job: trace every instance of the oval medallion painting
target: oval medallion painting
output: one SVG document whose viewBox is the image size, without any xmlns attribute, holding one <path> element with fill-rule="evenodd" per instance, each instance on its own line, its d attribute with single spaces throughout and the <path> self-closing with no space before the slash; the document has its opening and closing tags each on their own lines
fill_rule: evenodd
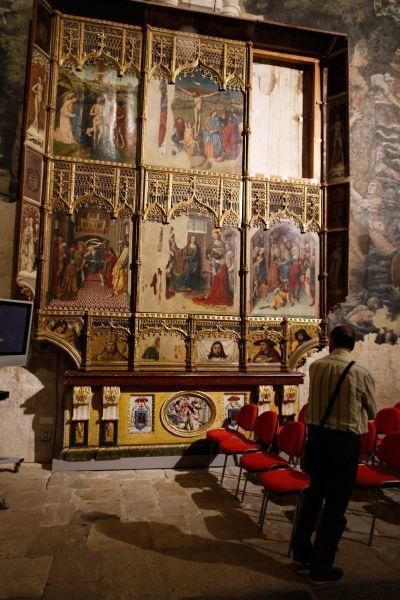
<svg viewBox="0 0 400 600">
<path fill-rule="evenodd" d="M 199 392 L 179 392 L 168 399 L 163 405 L 161 411 L 161 419 L 163 424 L 167 430 L 176 435 L 186 437 L 196 437 L 206 431 L 214 421 L 216 414 L 216 408 L 211 398 L 204 394 Z"/>
</svg>

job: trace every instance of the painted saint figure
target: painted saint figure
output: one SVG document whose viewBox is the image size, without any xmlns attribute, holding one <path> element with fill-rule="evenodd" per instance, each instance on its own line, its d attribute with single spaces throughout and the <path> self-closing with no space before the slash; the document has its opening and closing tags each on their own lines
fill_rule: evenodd
<svg viewBox="0 0 400 600">
<path fill-rule="evenodd" d="M 34 218 L 30 217 L 25 220 L 25 226 L 21 238 L 20 270 L 30 273 L 34 272 L 35 264 L 35 237 L 33 223 L 33 219 Z"/>
<path fill-rule="evenodd" d="M 253 357 L 252 362 L 258 363 L 273 362 L 281 362 L 281 357 L 279 353 L 276 349 L 273 341 L 266 338 L 254 341 L 254 346 L 260 347 L 258 351 Z"/>
<path fill-rule="evenodd" d="M 222 152 L 221 129 L 221 124 L 216 110 L 213 110 L 210 116 L 206 120 L 204 128 L 202 133 L 204 142 L 204 152 L 207 157 L 212 159 L 221 157 Z"/>
<path fill-rule="evenodd" d="M 198 304 L 209 305 L 213 305 L 232 306 L 234 298 L 229 282 L 229 273 L 225 258 L 222 258 L 220 262 L 220 267 L 214 278 L 214 281 L 210 290 L 207 295 L 199 297 L 194 297 L 193 301 Z"/>
<path fill-rule="evenodd" d="M 212 343 L 209 354 L 208 353 L 207 358 L 210 360 L 224 360 L 229 357 L 226 355 L 222 342 L 218 340 L 217 340 Z"/>
<path fill-rule="evenodd" d="M 201 252 L 195 235 L 192 235 L 189 242 L 184 250 L 186 261 L 186 268 L 181 277 L 178 283 L 178 288 L 182 291 L 201 291 L 203 287 L 202 271 L 201 266 Z"/>
<path fill-rule="evenodd" d="M 97 361 L 110 361 L 125 360 L 123 355 L 118 348 L 117 341 L 116 337 L 112 336 L 108 336 L 106 339 L 105 344 L 103 349 L 97 357 Z"/>
<path fill-rule="evenodd" d="M 39 117 L 42 106 L 43 100 L 44 87 L 41 76 L 39 75 L 36 83 L 32 86 L 31 90 L 35 97 L 34 100 L 34 112 L 35 110 L 34 119 L 32 125 L 36 130 L 39 134 Z"/>
<path fill-rule="evenodd" d="M 198 82 L 194 82 L 195 87 L 193 91 L 191 91 L 182 87 L 175 88 L 180 91 L 184 94 L 192 98 L 194 105 L 194 137 L 197 138 L 199 134 L 201 125 L 201 115 L 203 98 L 213 96 L 219 93 L 219 90 L 213 92 L 207 93 L 201 93 L 201 84 Z"/>
<path fill-rule="evenodd" d="M 147 347 L 144 351 L 142 355 L 142 359 L 148 359 L 156 361 L 158 361 L 160 356 L 159 354 L 160 346 L 160 337 L 156 336 L 154 340 L 153 344 Z"/>
<path fill-rule="evenodd" d="M 127 290 L 128 273 L 129 255 L 129 246 L 126 244 L 124 244 L 120 255 L 113 269 L 112 274 L 112 279 L 113 295 L 117 295 L 122 293 Z"/>
<path fill-rule="evenodd" d="M 64 95 L 64 99 L 60 111 L 59 125 L 54 134 L 54 140 L 64 144 L 76 144 L 77 142 L 73 134 L 71 121 L 75 116 L 73 111 L 74 105 L 77 101 L 76 95 L 72 92 L 69 92 Z"/>
<path fill-rule="evenodd" d="M 102 139 L 104 134 L 104 116 L 105 100 L 104 96 L 98 96 L 95 104 L 90 108 L 90 114 L 93 118 L 92 123 L 92 127 L 87 128 L 86 132 L 88 136 L 93 136 L 93 146 L 97 147 Z"/>
</svg>

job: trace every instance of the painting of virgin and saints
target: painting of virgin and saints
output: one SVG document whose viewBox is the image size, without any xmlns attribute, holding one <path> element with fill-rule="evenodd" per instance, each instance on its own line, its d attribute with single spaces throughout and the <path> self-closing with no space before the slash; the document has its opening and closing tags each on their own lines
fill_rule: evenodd
<svg viewBox="0 0 400 600">
<path fill-rule="evenodd" d="M 79 209 L 72 217 L 56 213 L 53 218 L 52 249 L 49 283 L 49 292 L 50 308 L 69 308 L 73 309 L 96 308 L 105 308 L 128 311 L 129 261 L 130 222 L 128 218 L 112 219 L 110 214 L 100 209 L 90 207 Z"/>
<path fill-rule="evenodd" d="M 242 168 L 243 93 L 239 91 L 223 91 L 210 79 L 195 71 L 193 75 L 179 77 L 174 85 L 168 85 L 165 80 L 150 80 L 147 99 L 148 113 L 153 115 L 156 107 L 159 116 L 148 120 L 146 125 L 145 146 L 145 159 L 147 164 L 173 168 L 206 170 L 241 175 Z"/>
<path fill-rule="evenodd" d="M 319 242 L 317 233 L 303 233 L 293 224 L 287 222 L 275 226 L 267 231 L 261 230 L 253 230 L 251 237 L 249 262 L 250 270 L 250 285 L 249 312 L 254 315 L 262 316 L 275 314 L 293 316 L 318 316 L 319 290 L 317 276 L 319 261 Z"/>
<path fill-rule="evenodd" d="M 218 313 L 222 311 L 229 314 L 236 314 L 239 308 L 239 281 L 238 277 L 239 243 L 239 235 L 236 230 L 229 228 L 215 229 L 214 224 L 211 220 L 201 216 L 190 217 L 180 216 L 168 225 L 161 225 L 157 223 L 145 222 L 143 230 L 141 283 L 140 287 L 139 310 L 149 312 L 157 312 L 174 313 L 179 312 L 202 313 Z M 154 244 L 156 238 L 158 243 Z"/>
<path fill-rule="evenodd" d="M 101 62 L 95 64 L 85 65 L 83 70 L 61 69 L 58 81 L 56 118 L 53 139 L 53 150 L 55 155 L 72 156 L 103 161 L 134 163 L 136 158 L 137 124 L 137 105 L 138 79 L 132 75 L 117 76 L 117 71 Z"/>
</svg>

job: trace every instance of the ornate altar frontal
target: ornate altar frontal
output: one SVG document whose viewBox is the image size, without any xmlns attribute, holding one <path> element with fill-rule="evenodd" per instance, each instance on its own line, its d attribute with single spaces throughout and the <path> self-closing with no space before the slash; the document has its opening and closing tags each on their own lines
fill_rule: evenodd
<svg viewBox="0 0 400 600">
<path fill-rule="evenodd" d="M 213 16 L 213 27 L 206 27 L 207 15 L 133 3 L 129 15 L 117 2 L 108 21 L 103 7 L 91 18 L 89 2 L 48 2 L 36 1 L 26 101 L 17 285 L 21 293 L 35 300 L 37 309 L 36 338 L 56 344 L 71 356 L 78 370 L 67 374 L 68 393 L 65 399 L 64 456 L 71 459 L 133 454 L 145 449 L 183 448 L 204 438 L 207 429 L 233 419 L 243 403 L 262 399 L 264 407 L 275 406 L 282 418 L 294 417 L 301 374 L 295 370 L 307 354 L 326 343 L 326 317 L 328 306 L 346 293 L 347 196 L 348 152 L 344 139 L 330 141 L 329 132 L 345 131 L 348 104 L 337 93 L 328 116 L 326 48 L 335 55 L 348 47 L 344 36 L 311 31 L 307 43 L 301 30 L 286 27 L 288 39 L 284 51 L 277 51 L 279 32 L 262 42 L 263 25 L 243 27 L 243 22 Z M 327 292 L 327 249 L 333 248 L 329 274 L 334 282 L 334 292 Z M 328 195 L 334 188 L 343 201 L 330 209 Z M 328 221 L 337 219 L 331 232 Z"/>
</svg>

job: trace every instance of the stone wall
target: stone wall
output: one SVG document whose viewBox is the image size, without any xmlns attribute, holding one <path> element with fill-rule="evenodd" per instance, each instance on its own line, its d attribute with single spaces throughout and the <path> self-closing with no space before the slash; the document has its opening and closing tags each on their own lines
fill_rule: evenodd
<svg viewBox="0 0 400 600">
<path fill-rule="evenodd" d="M 330 317 L 331 323 L 350 322 L 357 328 L 359 340 L 355 353 L 356 359 L 371 369 L 376 379 L 378 406 L 391 405 L 400 400 L 400 347 L 397 337 L 400 332 L 400 213 L 399 209 L 400 161 L 400 52 L 399 43 L 400 3 L 396 0 L 251 0 L 243 0 L 243 16 L 343 32 L 349 34 L 350 56 L 350 101 L 351 166 L 352 178 L 350 267 L 350 294 L 345 303 Z M 0 389 L 10 389 L 10 399 L 0 403 L 0 454 L 14 454 L 24 456 L 26 460 L 49 460 L 52 454 L 56 420 L 63 417 L 57 399 L 62 397 L 62 373 L 70 366 L 69 359 L 54 348 L 39 346 L 33 350 L 29 370 L 15 368 L 0 369 Z M 0 68 L 3 83 L 0 104 L 0 220 L 2 234 L 0 238 L 0 297 L 10 297 L 13 259 L 15 204 L 7 204 L 15 195 L 25 74 L 26 51 L 32 0 L 10 0 L 0 14 Z M 219 12 L 240 4 L 237 0 L 218 2 L 196 0 L 200 9 Z M 50 441 L 42 440 L 43 432 L 50 432 Z M 302 390 L 303 402 L 307 395 L 307 385 Z M 319 355 L 313 355 L 303 369 L 307 372 L 307 365 Z M 190 2 L 181 2 L 187 8 Z"/>
</svg>

